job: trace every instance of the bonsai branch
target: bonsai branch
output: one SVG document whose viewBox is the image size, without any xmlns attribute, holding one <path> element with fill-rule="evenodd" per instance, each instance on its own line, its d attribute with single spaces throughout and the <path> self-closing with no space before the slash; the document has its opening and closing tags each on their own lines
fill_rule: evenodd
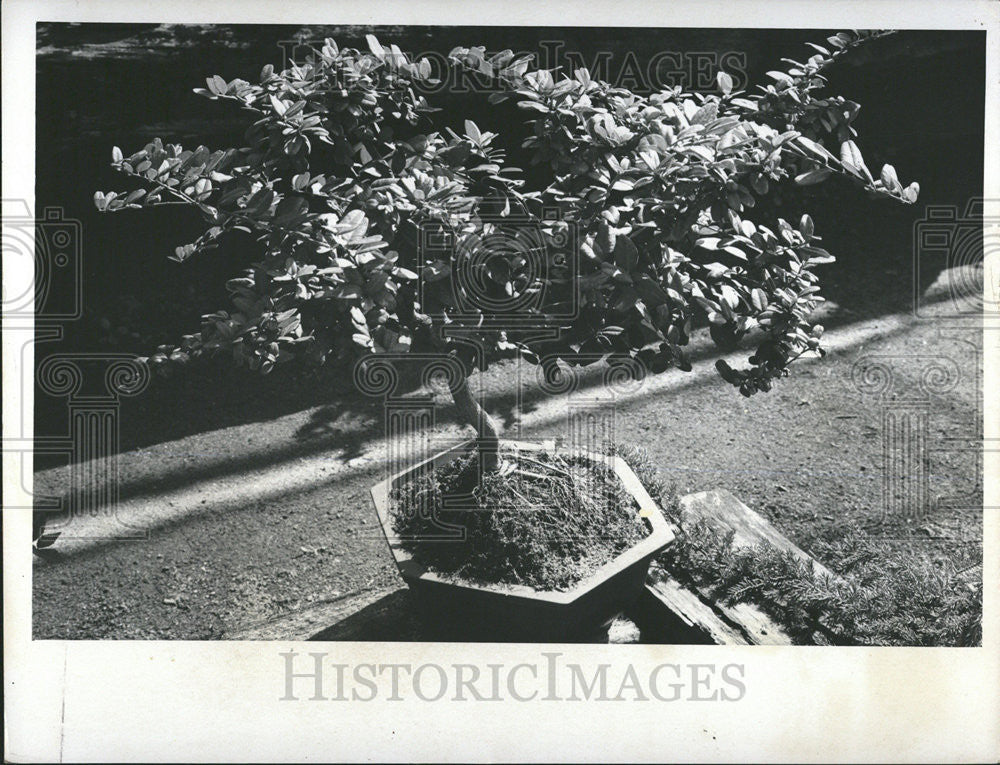
<svg viewBox="0 0 1000 765">
<path fill-rule="evenodd" d="M 450 391 L 460 419 L 464 423 L 473 427 L 477 434 L 477 445 L 482 456 L 483 469 L 487 471 L 494 471 L 498 469 L 499 428 L 495 422 L 472 393 L 467 378 L 463 378 L 458 385 Z"/>
</svg>

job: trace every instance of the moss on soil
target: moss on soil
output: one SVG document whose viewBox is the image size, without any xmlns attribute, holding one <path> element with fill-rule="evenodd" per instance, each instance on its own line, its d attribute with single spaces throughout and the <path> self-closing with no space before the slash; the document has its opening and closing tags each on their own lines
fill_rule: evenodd
<svg viewBox="0 0 1000 765">
<path fill-rule="evenodd" d="M 480 476 L 478 459 L 474 451 L 397 488 L 393 494 L 392 526 L 414 558 L 434 572 L 480 584 L 526 585 L 541 590 L 566 590 L 648 535 L 649 529 L 638 517 L 638 505 L 610 467 L 576 456 L 544 452 L 521 453 L 501 449 L 502 470 Z"/>
<path fill-rule="evenodd" d="M 834 581 L 816 572 L 809 563 L 766 543 L 745 548 L 733 546 L 733 533 L 723 533 L 701 520 L 691 522 L 682 513 L 674 487 L 668 484 L 643 449 L 613 443 L 608 450 L 626 461 L 667 517 L 681 530 L 674 544 L 659 556 L 652 568 L 684 584 L 709 590 L 714 597 L 731 604 L 747 602 L 754 603 L 780 623 L 797 644 L 904 646 L 979 646 L 982 641 L 982 580 L 972 586 L 941 562 L 931 562 L 902 553 L 872 538 L 855 524 L 846 522 L 813 543 L 813 554 L 824 560 L 842 577 Z"/>
</svg>

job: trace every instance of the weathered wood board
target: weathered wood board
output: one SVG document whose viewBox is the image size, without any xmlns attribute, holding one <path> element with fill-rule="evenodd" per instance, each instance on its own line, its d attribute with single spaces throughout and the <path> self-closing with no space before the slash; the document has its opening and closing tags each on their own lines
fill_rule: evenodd
<svg viewBox="0 0 1000 765">
<path fill-rule="evenodd" d="M 677 642 L 711 642 L 719 644 L 789 645 L 793 642 L 784 630 L 759 608 L 749 603 L 727 604 L 720 601 L 704 588 L 690 588 L 668 578 L 646 584 L 648 589 L 667 609 L 680 618 L 684 626 L 673 625 L 673 636 Z M 769 544 L 802 560 L 811 561 L 815 571 L 835 578 L 834 574 L 783 535 L 766 520 L 726 490 L 713 490 L 681 496 L 682 524 L 702 520 L 722 532 L 734 531 L 733 546 L 738 548 Z M 647 610 L 639 620 L 648 620 L 651 615 Z"/>
<path fill-rule="evenodd" d="M 647 583 L 638 601 L 629 610 L 628 615 L 641 627 L 643 642 L 672 644 L 709 644 L 740 645 L 750 643 L 741 631 L 718 613 L 695 592 L 670 579 Z"/>
<path fill-rule="evenodd" d="M 685 518 L 692 520 L 703 520 L 723 531 L 734 530 L 733 546 L 744 547 L 768 543 L 780 550 L 789 552 L 802 560 L 812 561 L 816 574 L 826 574 L 833 577 L 833 573 L 788 539 L 764 518 L 743 503 L 728 490 L 712 490 L 685 495 L 679 499 Z"/>
</svg>

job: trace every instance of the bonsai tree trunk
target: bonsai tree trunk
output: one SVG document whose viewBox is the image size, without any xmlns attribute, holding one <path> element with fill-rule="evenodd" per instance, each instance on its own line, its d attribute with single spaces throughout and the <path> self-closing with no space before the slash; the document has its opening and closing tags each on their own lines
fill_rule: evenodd
<svg viewBox="0 0 1000 765">
<path fill-rule="evenodd" d="M 477 446 L 482 456 L 483 471 L 496 471 L 499 466 L 498 452 L 499 446 L 499 430 L 495 422 L 472 393 L 467 377 L 463 377 L 455 388 L 449 390 L 461 421 L 473 427 L 477 434 Z"/>
</svg>

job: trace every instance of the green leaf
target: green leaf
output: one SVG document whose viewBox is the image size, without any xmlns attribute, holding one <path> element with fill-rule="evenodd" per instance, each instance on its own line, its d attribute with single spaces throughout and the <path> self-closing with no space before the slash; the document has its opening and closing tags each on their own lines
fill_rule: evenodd
<svg viewBox="0 0 1000 765">
<path fill-rule="evenodd" d="M 634 282 L 634 287 L 636 291 L 650 308 L 654 308 L 670 301 L 670 297 L 655 280 L 643 274 Z"/>
<path fill-rule="evenodd" d="M 696 144 L 685 148 L 684 152 L 688 154 L 693 154 L 707 161 L 712 161 L 714 157 L 712 150 L 705 146 Z"/>
<path fill-rule="evenodd" d="M 800 174 L 795 177 L 795 183 L 802 186 L 816 184 L 821 182 L 831 175 L 831 170 L 824 168 L 817 168 Z"/>
<path fill-rule="evenodd" d="M 305 100 L 300 100 L 295 102 L 289 107 L 285 113 L 284 117 L 289 117 L 293 116 L 301 111 L 305 108 L 306 104 Z"/>
<path fill-rule="evenodd" d="M 213 75 L 212 77 L 206 78 L 206 82 L 210 91 L 215 94 L 220 95 L 225 95 L 228 90 L 228 85 L 224 79 L 217 75 Z"/>
<path fill-rule="evenodd" d="M 296 218 L 308 209 L 308 203 L 301 197 L 286 197 L 278 203 L 275 209 L 274 218 L 276 223 L 282 223 L 287 222 Z"/>
<path fill-rule="evenodd" d="M 384 60 L 386 54 L 384 49 L 375 36 L 371 34 L 367 34 L 365 39 L 372 53 L 381 60 Z"/>
<path fill-rule="evenodd" d="M 195 252 L 196 248 L 194 244 L 186 244 L 175 248 L 175 253 L 171 259 L 182 262 L 190 257 Z"/>
<path fill-rule="evenodd" d="M 730 271 L 730 269 L 722 263 L 714 262 L 705 265 L 704 267 L 710 278 L 717 279 L 727 275 Z"/>
<path fill-rule="evenodd" d="M 852 139 L 842 142 L 841 149 L 841 162 L 857 175 L 863 175 L 870 183 L 873 178 L 865 163 L 860 150 Z"/>
<path fill-rule="evenodd" d="M 370 335 L 363 333 L 354 333 L 352 336 L 352 341 L 356 344 L 362 347 L 371 349 L 375 347 Z"/>
<path fill-rule="evenodd" d="M 737 373 L 723 358 L 716 361 L 716 368 L 721 377 L 727 382 L 734 385 L 739 385 L 742 381 L 742 376 Z"/>
<path fill-rule="evenodd" d="M 739 305 L 739 294 L 728 284 L 722 284 L 720 289 L 721 293 L 721 300 L 720 305 L 725 312 L 726 307 L 735 310 Z M 730 320 L 734 317 L 726 315 Z"/>
<path fill-rule="evenodd" d="M 902 187 L 899 181 L 895 170 L 892 165 L 887 164 L 883 166 L 880 174 L 880 178 L 883 184 L 886 188 L 894 193 L 898 193 L 902 191 Z"/>
<path fill-rule="evenodd" d="M 544 113 L 548 113 L 550 110 L 548 106 L 533 100 L 524 100 L 517 103 L 518 108 L 534 110 Z"/>
<path fill-rule="evenodd" d="M 422 275 L 425 283 L 430 283 L 442 280 L 448 277 L 451 273 L 451 269 L 449 265 L 440 261 L 435 263 L 427 264 L 422 271 Z"/>
<path fill-rule="evenodd" d="M 603 255 L 608 256 L 614 251 L 616 242 L 616 235 L 610 226 L 607 221 L 602 220 L 599 224 L 598 233 L 596 242 Z"/>
<path fill-rule="evenodd" d="M 814 224 L 811 218 L 808 214 L 803 214 L 800 221 L 798 229 L 807 242 L 813 237 L 814 229 Z"/>
<path fill-rule="evenodd" d="M 636 266 L 638 259 L 638 250 L 630 237 L 624 235 L 617 237 L 614 252 L 614 260 L 619 269 L 626 273 L 630 273 Z"/>
<path fill-rule="evenodd" d="M 274 192 L 265 186 L 260 189 L 249 198 L 246 203 L 244 208 L 247 213 L 257 214 L 269 208 L 274 198 Z"/>
<path fill-rule="evenodd" d="M 810 246 L 800 248 L 800 253 L 808 257 L 807 263 L 810 265 L 834 263 L 835 259 L 826 249 Z"/>
<path fill-rule="evenodd" d="M 718 103 L 714 101 L 708 101 L 699 108 L 690 118 L 691 125 L 706 125 L 716 118 L 718 114 Z M 711 154 L 706 158 L 711 159 Z"/>
<path fill-rule="evenodd" d="M 756 192 L 761 195 L 767 194 L 769 189 L 769 181 L 767 177 L 759 174 L 754 174 L 751 179 L 751 184 Z"/>
<path fill-rule="evenodd" d="M 482 135 L 477 125 L 471 120 L 465 120 L 465 133 L 476 145 L 481 145 L 482 139 Z"/>
<path fill-rule="evenodd" d="M 333 297 L 347 300 L 360 299 L 363 295 L 359 285 L 347 284 L 337 287 L 333 292 Z"/>
<path fill-rule="evenodd" d="M 592 247 L 586 243 L 581 243 L 579 248 L 584 257 L 595 263 L 600 263 L 601 259 Z"/>
<path fill-rule="evenodd" d="M 833 155 L 823 146 L 805 136 L 799 135 L 795 139 L 799 144 L 821 159 L 825 161 L 833 159 Z"/>
<path fill-rule="evenodd" d="M 274 94 L 270 94 L 269 98 L 273 109 L 279 116 L 283 116 L 287 110 L 287 105 L 281 100 L 277 98 Z"/>
<path fill-rule="evenodd" d="M 919 183 L 913 182 L 902 191 L 903 198 L 909 203 L 913 203 L 916 202 L 919 195 L 920 188 Z"/>
<path fill-rule="evenodd" d="M 721 92 L 725 95 L 729 95 L 734 87 L 734 83 L 732 77 L 724 71 L 720 71 L 717 73 L 716 82 Z"/>
</svg>

